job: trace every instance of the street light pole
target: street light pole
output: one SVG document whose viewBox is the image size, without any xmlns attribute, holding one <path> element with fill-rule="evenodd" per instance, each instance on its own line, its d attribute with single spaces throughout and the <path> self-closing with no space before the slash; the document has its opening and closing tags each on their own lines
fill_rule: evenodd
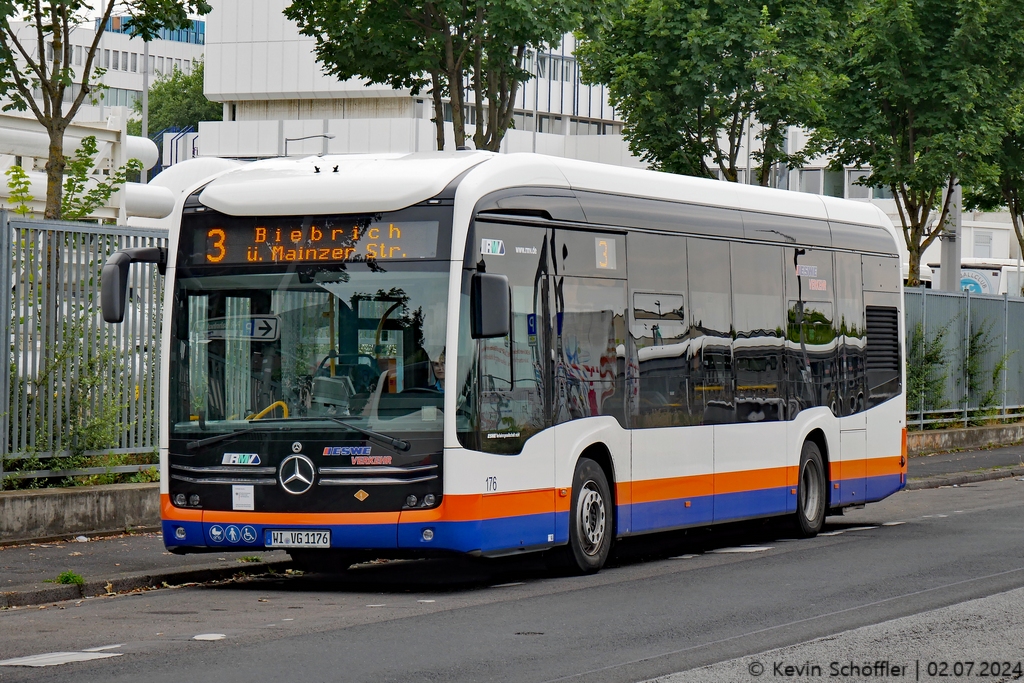
<svg viewBox="0 0 1024 683">
<path fill-rule="evenodd" d="M 148 121 L 149 91 L 149 41 L 144 41 L 143 65 L 142 116 L 141 131 L 142 137 L 149 138 Z M 141 183 L 144 184 L 148 182 L 148 170 L 144 168 L 141 174 Z M 162 145 L 158 145 L 159 149 L 162 151 Z"/>
</svg>

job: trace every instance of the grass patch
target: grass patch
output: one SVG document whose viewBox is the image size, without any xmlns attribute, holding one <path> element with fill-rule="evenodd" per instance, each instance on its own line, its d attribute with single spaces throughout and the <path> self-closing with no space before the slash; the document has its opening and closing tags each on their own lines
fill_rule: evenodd
<svg viewBox="0 0 1024 683">
<path fill-rule="evenodd" d="M 244 563 L 259 563 L 264 562 L 260 556 L 252 555 L 238 557 L 238 561 Z"/>
<path fill-rule="evenodd" d="M 57 578 L 46 580 L 43 582 L 67 585 L 84 585 L 85 582 L 82 576 L 70 570 L 67 570 L 59 574 Z"/>
</svg>

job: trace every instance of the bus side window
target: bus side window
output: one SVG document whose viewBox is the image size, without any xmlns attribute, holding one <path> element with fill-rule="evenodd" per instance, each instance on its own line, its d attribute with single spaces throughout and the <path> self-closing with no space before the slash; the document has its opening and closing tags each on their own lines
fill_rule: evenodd
<svg viewBox="0 0 1024 683">
<path fill-rule="evenodd" d="M 866 335 L 862 286 L 861 258 L 859 254 L 835 253 L 836 324 L 838 333 L 838 352 L 839 366 L 838 388 L 840 416 L 852 415 L 866 409 L 866 374 Z"/>
<path fill-rule="evenodd" d="M 788 301 L 785 362 L 787 389 L 787 418 L 792 419 L 800 410 L 818 406 L 830 407 L 838 415 L 836 341 L 835 317 L 833 299 L 835 286 L 831 252 L 809 248 L 785 247 L 786 296 Z"/>
<path fill-rule="evenodd" d="M 631 426 L 639 429 L 694 424 L 697 413 L 690 407 L 693 399 L 688 358 L 686 299 L 686 239 L 681 236 L 631 233 L 629 237 L 631 308 L 630 335 L 632 348 L 626 352 L 628 386 L 627 395 Z"/>
<path fill-rule="evenodd" d="M 783 262 L 783 249 L 774 245 L 737 243 L 732 245 L 733 327 L 735 336 L 733 340 L 733 358 L 736 380 L 735 395 L 736 421 L 740 423 L 785 420 L 785 403 L 782 388 L 782 355 L 784 347 L 784 305 L 782 272 Z"/>
<path fill-rule="evenodd" d="M 722 424 L 735 422 L 736 416 L 733 394 L 734 376 L 733 372 L 731 335 L 732 319 L 731 307 L 730 246 L 728 242 L 687 238 L 687 267 L 690 317 L 688 356 L 692 382 L 691 418 L 699 418 L 698 424 Z"/>
</svg>

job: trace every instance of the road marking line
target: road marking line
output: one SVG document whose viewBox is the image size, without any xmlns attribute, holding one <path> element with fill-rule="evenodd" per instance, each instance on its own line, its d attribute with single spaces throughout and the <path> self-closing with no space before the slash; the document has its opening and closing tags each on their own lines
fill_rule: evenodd
<svg viewBox="0 0 1024 683">
<path fill-rule="evenodd" d="M 102 646 L 91 648 L 87 648 L 82 651 L 84 652 L 101 652 L 107 650 L 115 649 L 119 648 L 123 646 L 123 644 L 114 644 L 110 645 Z"/>
<path fill-rule="evenodd" d="M 851 527 L 844 530 L 850 532 L 855 531 L 870 530 L 878 528 L 876 524 L 875 526 L 869 526 Z"/>
<path fill-rule="evenodd" d="M 215 633 L 207 633 L 205 634 L 199 634 L 193 637 L 193 640 L 202 641 L 216 641 L 224 639 L 227 637 L 223 634 Z"/>
<path fill-rule="evenodd" d="M 379 608 L 387 606 L 384 604 L 369 604 L 371 605 L 366 605 L 366 607 L 371 608 Z"/>
<path fill-rule="evenodd" d="M 498 588 L 511 587 L 515 586 L 524 585 L 524 582 L 511 582 L 507 583 L 500 584 L 492 585 L 491 588 Z"/>
<path fill-rule="evenodd" d="M 54 652 L 5 660 L 0 661 L 0 666 L 14 666 L 37 667 L 53 666 L 76 662 L 80 662 L 122 656 L 122 653 L 76 652 Z"/>
<path fill-rule="evenodd" d="M 696 554 L 686 554 L 684 555 L 671 557 L 668 559 L 692 559 L 700 556 Z"/>
<path fill-rule="evenodd" d="M 886 522 L 881 526 L 895 526 L 902 525 L 906 523 L 905 521 L 895 521 L 893 522 Z"/>
<path fill-rule="evenodd" d="M 429 599 L 421 599 L 416 602 L 421 603 L 435 603 L 436 601 L 437 600 Z"/>
<path fill-rule="evenodd" d="M 752 553 L 766 551 L 772 549 L 772 547 L 760 546 L 741 546 L 739 547 L 731 547 L 711 550 L 710 553 L 722 554 L 743 553 Z"/>
</svg>

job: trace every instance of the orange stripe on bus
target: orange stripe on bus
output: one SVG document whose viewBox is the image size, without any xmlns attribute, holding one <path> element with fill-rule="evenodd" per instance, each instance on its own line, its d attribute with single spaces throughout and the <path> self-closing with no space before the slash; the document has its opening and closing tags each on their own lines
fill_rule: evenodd
<svg viewBox="0 0 1024 683">
<path fill-rule="evenodd" d="M 762 489 L 779 488 L 787 486 L 790 468 L 785 467 L 743 471 L 716 473 L 714 477 L 714 493 L 738 493 Z"/>
<path fill-rule="evenodd" d="M 632 486 L 632 503 L 638 503 L 655 502 L 665 500 L 712 495 L 714 491 L 714 480 L 712 474 L 681 477 L 633 481 Z"/>
</svg>

